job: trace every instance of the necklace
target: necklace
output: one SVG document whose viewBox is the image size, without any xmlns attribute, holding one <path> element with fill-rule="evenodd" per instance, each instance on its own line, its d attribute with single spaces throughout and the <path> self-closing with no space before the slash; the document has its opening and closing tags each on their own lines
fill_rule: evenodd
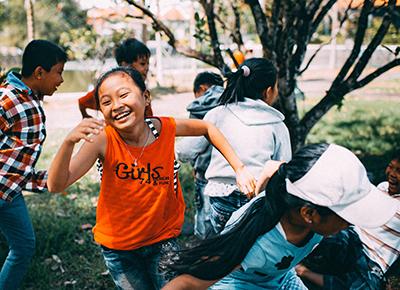
<svg viewBox="0 0 400 290">
<path fill-rule="evenodd" d="M 133 160 L 133 165 L 135 168 L 138 164 L 139 159 L 141 158 L 144 152 L 145 148 L 146 147 L 149 140 L 150 134 L 150 128 L 148 128 L 148 131 L 145 143 L 144 144 L 142 147 L 141 151 L 138 157 L 134 157 L 131 153 L 128 146 L 124 141 L 124 143 L 129 154 Z"/>
</svg>

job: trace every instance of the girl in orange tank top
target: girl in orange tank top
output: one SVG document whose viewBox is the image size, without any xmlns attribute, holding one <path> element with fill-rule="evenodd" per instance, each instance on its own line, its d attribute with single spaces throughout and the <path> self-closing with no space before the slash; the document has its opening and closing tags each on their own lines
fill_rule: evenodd
<svg viewBox="0 0 400 290">
<path fill-rule="evenodd" d="M 158 271 L 160 252 L 164 245 L 179 235 L 182 226 L 184 214 L 184 203 L 177 175 L 177 165 L 174 158 L 174 145 L 176 136 L 206 136 L 212 145 L 218 149 L 236 172 L 238 187 L 251 197 L 254 193 L 255 181 L 219 130 L 212 124 L 204 121 L 191 119 L 181 120 L 170 118 L 158 118 L 144 119 L 145 108 L 149 101 L 149 94 L 139 73 L 131 68 L 119 67 L 106 72 L 99 80 L 95 90 L 96 101 L 104 116 L 104 122 L 93 118 L 85 119 L 67 136 L 53 160 L 49 170 L 48 187 L 50 192 L 60 192 L 83 176 L 92 166 L 98 157 L 103 163 L 103 173 L 96 216 L 96 225 L 93 230 L 95 240 L 101 245 L 106 264 L 118 289 L 159 289 L 164 282 Z M 85 141 L 79 151 L 72 157 L 73 147 L 81 140 Z"/>
</svg>

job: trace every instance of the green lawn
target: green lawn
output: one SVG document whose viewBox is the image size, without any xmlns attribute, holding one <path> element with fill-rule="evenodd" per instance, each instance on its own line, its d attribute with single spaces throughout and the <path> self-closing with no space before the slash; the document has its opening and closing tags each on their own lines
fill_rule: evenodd
<svg viewBox="0 0 400 290">
<path fill-rule="evenodd" d="M 68 189 L 68 195 L 40 194 L 33 194 L 26 197 L 30 210 L 37 236 L 37 250 L 24 284 L 24 289 L 113 289 L 113 283 L 107 274 L 101 255 L 99 247 L 93 243 L 91 227 L 95 222 L 95 205 L 99 187 L 96 173 L 94 170 Z M 400 101 L 361 101 L 353 100 L 346 101 L 340 111 L 334 109 L 313 129 L 307 141 L 308 143 L 321 142 L 334 142 L 345 146 L 355 151 L 365 163 L 375 183 L 384 179 L 383 171 L 394 148 L 400 148 Z M 66 133 L 65 131 L 50 131 L 40 160 L 37 168 L 46 168 Z M 183 169 L 181 179 L 188 204 L 188 218 L 193 217 L 193 208 L 192 197 L 193 187 L 190 167 L 186 165 Z M 0 240 L 0 257 L 4 259 L 6 252 L 6 243 L 1 235 Z M 309 102 L 299 103 L 299 107 L 307 107 Z"/>
</svg>

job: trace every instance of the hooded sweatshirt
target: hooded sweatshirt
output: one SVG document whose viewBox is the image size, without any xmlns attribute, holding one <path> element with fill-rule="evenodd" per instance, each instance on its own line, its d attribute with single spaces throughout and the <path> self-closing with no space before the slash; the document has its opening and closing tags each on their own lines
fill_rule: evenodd
<svg viewBox="0 0 400 290">
<path fill-rule="evenodd" d="M 191 161 L 197 177 L 204 179 L 204 175 L 207 168 L 209 164 L 211 156 L 211 149 L 212 147 L 207 141 L 208 145 L 195 155 L 191 155 L 190 154 L 193 149 L 192 144 L 192 139 L 185 138 L 177 143 L 177 150 L 178 158 L 182 161 Z M 187 106 L 187 110 L 190 114 L 190 118 L 195 119 L 203 119 L 207 112 L 219 105 L 219 101 L 220 97 L 224 90 L 222 86 L 213 85 L 200 97 L 196 99 Z M 187 157 L 189 154 L 191 157 Z"/>
<path fill-rule="evenodd" d="M 288 129 L 284 123 L 284 117 L 282 113 L 270 106 L 261 100 L 254 100 L 246 97 L 243 102 L 234 103 L 217 107 L 208 112 L 204 118 L 204 120 L 211 122 L 222 132 L 248 170 L 249 170 L 257 180 L 265 165 L 266 161 L 271 160 L 276 160 L 289 161 L 291 158 L 291 147 Z M 204 194 L 211 196 L 227 196 L 236 189 L 236 175 L 234 171 L 226 160 L 218 150 L 212 147 L 211 159 L 205 175 L 208 181 Z M 208 143 L 207 139 L 203 137 L 187 137 L 185 141 L 191 144 L 185 144 L 191 149 L 184 152 L 179 152 L 179 145 L 177 149 L 180 159 L 193 159 L 199 152 L 203 152 Z"/>
</svg>

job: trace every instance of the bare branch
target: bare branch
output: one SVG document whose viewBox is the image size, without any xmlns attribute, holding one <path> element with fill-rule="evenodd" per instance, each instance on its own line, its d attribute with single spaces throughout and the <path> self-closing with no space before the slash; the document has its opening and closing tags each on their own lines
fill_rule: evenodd
<svg viewBox="0 0 400 290">
<path fill-rule="evenodd" d="M 200 0 L 200 2 L 204 9 L 207 17 L 207 22 L 209 30 L 209 32 L 211 40 L 211 46 L 213 50 L 214 54 L 214 63 L 216 63 L 218 68 L 222 71 L 225 66 L 226 66 L 221 53 L 219 39 L 218 40 L 218 35 L 215 24 L 214 4 L 214 0 Z"/>
<path fill-rule="evenodd" d="M 235 33 L 235 32 L 230 29 L 226 26 L 224 21 L 218 16 L 220 15 L 215 14 L 215 18 L 221 26 L 223 30 L 229 32 L 229 34 L 232 39 L 232 41 L 238 46 L 239 50 L 243 44 L 243 42 L 241 38 L 241 36 L 240 34 L 238 39 L 238 37 Z"/>
<path fill-rule="evenodd" d="M 349 82 L 350 87 L 357 79 L 359 77 L 366 66 L 369 60 L 376 49 L 382 41 L 388 30 L 391 23 L 392 18 L 391 17 L 390 12 L 386 12 L 384 16 L 381 24 L 379 28 L 375 34 L 373 38 L 364 51 L 359 59 L 352 72 L 346 81 Z M 395 8 L 395 1 L 391 0 L 388 8 Z"/>
<path fill-rule="evenodd" d="M 255 21 L 256 27 L 257 32 L 264 50 L 264 54 L 266 55 L 270 55 L 272 51 L 271 46 L 270 39 L 268 35 L 269 28 L 268 23 L 266 17 L 258 0 L 245 0 L 245 3 L 250 6 Z"/>
<path fill-rule="evenodd" d="M 199 51 L 190 48 L 184 45 L 181 45 L 176 39 L 174 35 L 170 29 L 161 21 L 148 9 L 144 7 L 136 2 L 132 0 L 126 0 L 126 2 L 142 11 L 142 12 L 152 20 L 153 28 L 157 31 L 164 32 L 168 39 L 168 43 L 179 53 L 188 57 L 197 59 L 210 65 L 219 68 L 218 63 L 216 63 L 213 56 L 202 53 Z"/>
<path fill-rule="evenodd" d="M 400 58 L 397 58 L 395 59 L 383 66 L 375 70 L 375 71 L 368 75 L 364 78 L 356 83 L 353 89 L 357 89 L 362 87 L 366 85 L 373 80 L 389 70 L 395 67 L 400 65 Z"/>
<path fill-rule="evenodd" d="M 302 70 L 298 72 L 298 76 L 302 75 L 308 68 L 321 49 L 325 46 L 331 42 L 329 41 L 327 42 L 326 42 L 320 45 L 319 47 L 313 55 L 311 56 L 306 65 Z"/>
<path fill-rule="evenodd" d="M 361 47 L 366 31 L 368 24 L 368 16 L 372 6 L 372 2 L 368 0 L 365 0 L 359 17 L 358 26 L 355 37 L 354 42 L 353 48 L 349 56 L 336 77 L 331 86 L 331 88 L 337 86 L 341 83 L 356 60 L 359 54 Z"/>
<path fill-rule="evenodd" d="M 235 27 L 234 31 L 236 31 L 232 34 L 234 34 L 237 40 L 236 44 L 237 42 L 239 49 L 244 45 L 242 44 L 244 44 L 241 32 L 241 26 L 240 13 L 238 7 L 232 1 L 231 7 L 233 11 L 235 18 Z"/>
<path fill-rule="evenodd" d="M 347 80 L 350 84 L 356 81 L 358 77 L 359 77 L 366 66 L 372 55 L 378 46 L 382 41 L 388 30 L 391 22 L 390 17 L 389 15 L 385 15 L 385 16 L 382 21 L 381 25 L 371 41 L 367 47 L 362 54 Z"/>
<path fill-rule="evenodd" d="M 340 31 L 348 17 L 348 12 L 351 8 L 351 6 L 353 2 L 353 0 L 351 0 L 345 12 L 343 17 L 340 22 L 338 30 L 337 30 L 333 36 L 331 36 L 329 40 L 324 43 L 322 43 L 316 51 L 310 58 L 306 65 L 298 74 L 298 76 L 302 75 L 308 68 L 311 63 L 316 56 L 322 48 L 331 42 L 337 35 Z"/>
<path fill-rule="evenodd" d="M 311 27 L 309 35 L 310 35 L 310 38 L 316 30 L 323 19 L 332 7 L 337 1 L 335 0 L 329 0 L 327 4 L 323 5 L 321 9 L 317 15 L 314 19 Z M 309 15 L 312 17 L 315 15 Z"/>
</svg>

